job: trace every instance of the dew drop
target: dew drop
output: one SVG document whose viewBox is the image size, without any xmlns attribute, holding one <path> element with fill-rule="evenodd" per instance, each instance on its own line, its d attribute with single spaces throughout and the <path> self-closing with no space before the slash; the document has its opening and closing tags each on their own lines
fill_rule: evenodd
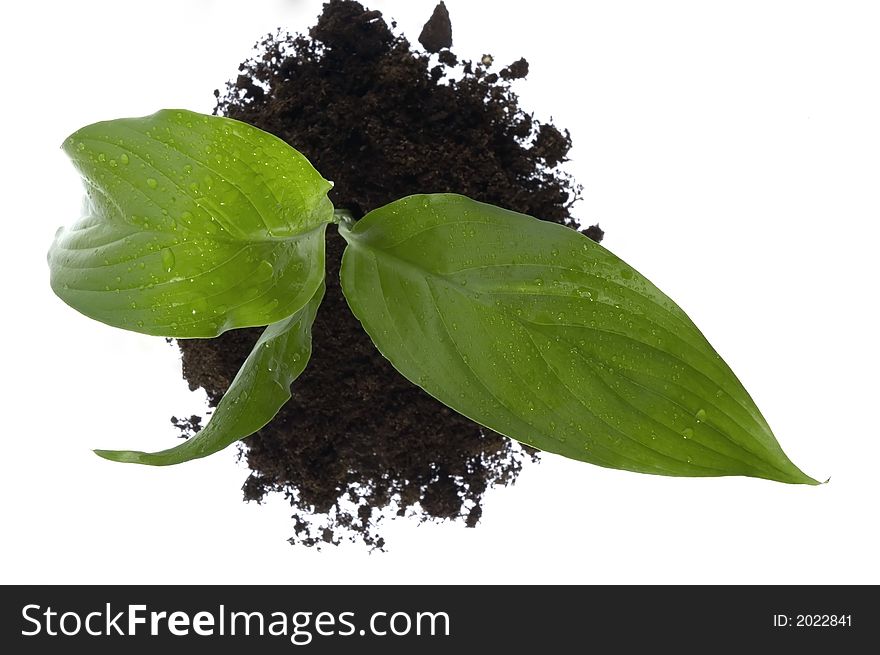
<svg viewBox="0 0 880 655">
<path fill-rule="evenodd" d="M 685 439 L 689 439 L 693 437 L 694 433 L 693 429 L 689 428 L 684 428 L 681 433 L 682 435 Z"/>
<path fill-rule="evenodd" d="M 119 158 L 119 162 L 123 165 L 128 165 L 129 161 L 129 158 L 127 154 L 123 153 L 124 154 L 121 154 Z"/>
<path fill-rule="evenodd" d="M 274 270 L 273 264 L 266 260 L 261 260 L 257 266 L 252 278 L 253 281 L 258 282 L 266 281 L 272 277 Z"/>
<path fill-rule="evenodd" d="M 542 286 L 544 282 L 542 278 L 535 278 L 534 282 L 536 285 L 537 286 Z"/>
<path fill-rule="evenodd" d="M 86 147 L 84 143 L 83 142 L 79 142 L 76 147 L 77 150 L 81 152 L 85 150 Z"/>
<path fill-rule="evenodd" d="M 697 412 L 696 411 L 695 417 L 698 422 L 701 422 L 705 420 L 707 414 L 706 413 L 705 409 L 700 408 Z"/>
<path fill-rule="evenodd" d="M 171 272 L 175 265 L 175 257 L 173 252 L 169 248 L 165 248 L 162 252 L 162 258 L 163 266 L 166 272 Z"/>
<path fill-rule="evenodd" d="M 107 161 L 106 160 L 106 157 L 104 153 L 100 153 L 98 156 L 98 161 L 103 162 Z"/>
<path fill-rule="evenodd" d="M 630 268 L 625 268 L 621 270 L 621 276 L 625 279 L 629 280 L 633 278 L 633 272 Z"/>
<path fill-rule="evenodd" d="M 152 189 L 156 189 L 158 185 L 157 180 L 153 178 L 147 178 L 146 183 L 148 187 Z"/>
</svg>

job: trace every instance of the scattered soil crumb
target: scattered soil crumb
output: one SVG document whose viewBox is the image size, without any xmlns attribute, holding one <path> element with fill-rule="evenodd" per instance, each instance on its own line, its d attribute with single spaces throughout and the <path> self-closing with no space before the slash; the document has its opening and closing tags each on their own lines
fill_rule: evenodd
<svg viewBox="0 0 880 655">
<path fill-rule="evenodd" d="M 449 14 L 444 2 L 441 1 L 435 8 L 430 18 L 424 26 L 419 37 L 419 42 L 425 49 L 428 53 L 436 53 L 445 48 L 449 48 L 453 45 L 452 36 L 452 28 Z"/>
</svg>

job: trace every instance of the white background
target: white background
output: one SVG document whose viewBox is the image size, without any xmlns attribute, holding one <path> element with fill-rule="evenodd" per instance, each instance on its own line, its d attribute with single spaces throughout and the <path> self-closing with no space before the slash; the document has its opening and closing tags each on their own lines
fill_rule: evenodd
<svg viewBox="0 0 880 655">
<path fill-rule="evenodd" d="M 158 339 L 118 331 L 81 317 L 51 295 L 44 256 L 57 227 L 78 217 L 80 182 L 58 147 L 68 133 L 89 122 L 179 106 L 210 113 L 215 89 L 231 78 L 257 38 L 279 26 L 305 31 L 320 11 L 319 1 L 77 2 L 3 3 L 0 40 L 4 65 L 0 146 L 2 194 L 2 459 L 0 582 L 102 582 L 120 583 L 547 582 L 616 583 L 878 583 L 878 425 L 877 268 L 880 162 L 880 16 L 875 2 L 481 2 L 448 0 L 457 54 L 472 59 L 490 51 L 502 65 L 524 55 L 532 66 L 528 80 L 517 83 L 525 107 L 570 129 L 575 145 L 568 168 L 586 188 L 577 215 L 608 230 L 605 244 L 681 303 L 750 390 L 789 456 L 808 474 L 831 483 L 813 488 L 743 478 L 675 479 L 616 472 L 550 456 L 525 470 L 515 487 L 489 492 L 479 528 L 394 521 L 383 527 L 391 551 L 375 554 L 353 545 L 317 552 L 288 545 L 290 511 L 279 498 L 261 507 L 240 501 L 246 470 L 229 450 L 208 459 L 164 470 L 114 464 L 93 456 L 92 447 L 157 449 L 176 442 L 168 417 L 202 411 L 203 396 L 186 390 L 175 349 Z M 434 1 L 373 1 L 415 41 Z"/>
</svg>

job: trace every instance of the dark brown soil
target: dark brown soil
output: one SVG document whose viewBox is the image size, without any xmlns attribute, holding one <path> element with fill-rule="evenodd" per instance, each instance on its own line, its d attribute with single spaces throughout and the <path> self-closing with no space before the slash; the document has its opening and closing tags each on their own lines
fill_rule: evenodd
<svg viewBox="0 0 880 655">
<path fill-rule="evenodd" d="M 452 37 L 452 29 L 450 17 L 444 2 L 441 1 L 435 8 L 431 16 L 424 26 L 419 37 L 419 42 L 428 53 L 438 53 L 442 50 L 451 48 L 453 44 Z"/>
<path fill-rule="evenodd" d="M 436 10 L 421 38 L 435 55 L 414 50 L 406 39 L 393 33 L 379 12 L 367 11 L 357 2 L 332 0 L 306 37 L 276 33 L 257 44 L 254 58 L 241 64 L 238 77 L 218 98 L 217 112 L 252 124 L 277 135 L 304 153 L 323 175 L 336 183 L 329 196 L 337 207 L 350 209 L 355 217 L 401 197 L 420 192 L 455 192 L 575 228 L 569 210 L 580 190 L 557 166 L 564 161 L 571 144 L 568 132 L 538 121 L 520 108 L 509 81 L 526 76 L 529 64 L 521 59 L 493 74 L 491 57 L 461 62 L 449 50 L 451 28 L 445 8 Z M 327 295 L 315 321 L 313 355 L 309 366 L 294 385 L 293 398 L 270 424 L 247 440 L 242 452 L 252 472 L 243 486 L 245 499 L 260 501 L 270 492 L 284 493 L 293 507 L 294 543 L 318 545 L 350 538 L 381 549 L 385 543 L 375 526 L 385 515 L 408 515 L 421 519 L 461 519 L 470 527 L 480 521 L 483 495 L 490 486 L 511 484 L 534 453 L 459 416 L 405 380 L 379 354 L 346 305 L 337 280 L 343 241 L 332 229 L 327 232 Z M 257 339 L 259 330 L 237 330 L 212 340 L 180 340 L 184 375 L 192 388 L 204 387 L 215 405 Z M 584 232 L 598 241 L 602 234 L 596 225 Z"/>
</svg>

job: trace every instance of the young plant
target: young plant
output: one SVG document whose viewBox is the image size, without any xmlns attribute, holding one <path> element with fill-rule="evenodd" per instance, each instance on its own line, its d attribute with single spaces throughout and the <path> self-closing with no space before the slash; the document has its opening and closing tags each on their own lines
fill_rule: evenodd
<svg viewBox="0 0 880 655">
<path fill-rule="evenodd" d="M 95 123 L 77 131 L 62 144 L 86 183 L 84 215 L 72 228 L 59 230 L 48 256 L 53 290 L 65 302 L 91 318 L 132 331 L 174 338 L 208 338 L 234 328 L 268 326 L 203 430 L 183 444 L 157 452 L 97 450 L 97 454 L 110 460 L 157 465 L 175 464 L 212 454 L 264 427 L 290 397 L 290 386 L 304 369 L 311 354 L 311 327 L 324 292 L 324 230 L 332 222 L 348 243 L 341 265 L 341 286 L 350 307 L 380 351 L 402 375 L 454 410 L 485 426 L 541 450 L 606 467 L 671 476 L 745 475 L 791 483 L 817 484 L 786 457 L 747 391 L 683 311 L 631 266 L 574 230 L 453 194 L 414 195 L 374 210 L 356 222 L 344 211 L 335 211 L 326 194 L 331 187 L 301 154 L 277 138 L 239 121 L 178 110 L 163 110 L 151 116 Z"/>
</svg>

